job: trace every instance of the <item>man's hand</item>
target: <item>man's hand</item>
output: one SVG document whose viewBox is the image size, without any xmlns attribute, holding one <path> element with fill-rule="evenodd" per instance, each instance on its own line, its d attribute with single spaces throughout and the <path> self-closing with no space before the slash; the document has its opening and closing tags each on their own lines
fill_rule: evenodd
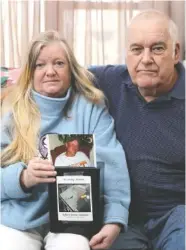
<svg viewBox="0 0 186 250">
<path fill-rule="evenodd" d="M 55 177 L 57 173 L 56 172 L 54 167 L 50 161 L 41 159 L 36 157 L 29 161 L 28 166 L 27 168 L 23 170 L 21 174 L 20 181 L 21 185 L 25 188 L 28 189 L 40 183 L 48 183 L 55 182 Z"/>
<path fill-rule="evenodd" d="M 104 250 L 109 248 L 115 240 L 119 234 L 121 229 L 121 227 L 117 224 L 107 224 L 102 227 L 102 229 L 97 234 L 92 237 L 89 243 L 92 249 L 95 250 Z"/>
</svg>

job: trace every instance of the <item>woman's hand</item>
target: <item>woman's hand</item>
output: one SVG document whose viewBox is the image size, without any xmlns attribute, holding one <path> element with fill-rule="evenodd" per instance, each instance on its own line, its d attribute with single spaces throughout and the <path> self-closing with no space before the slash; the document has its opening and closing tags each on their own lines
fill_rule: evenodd
<svg viewBox="0 0 186 250">
<path fill-rule="evenodd" d="M 95 250 L 99 249 L 100 250 L 104 249 L 104 250 L 109 248 L 113 243 L 119 234 L 122 227 L 117 224 L 107 224 L 102 227 L 102 229 L 97 234 L 92 237 L 89 243 L 92 249 Z"/>
<path fill-rule="evenodd" d="M 20 179 L 21 184 L 24 188 L 28 189 L 40 183 L 48 183 L 55 182 L 56 179 L 54 178 L 56 175 L 57 174 L 54 167 L 50 161 L 41 159 L 36 157 L 29 161 L 28 166 L 27 168 L 22 171 Z"/>
</svg>

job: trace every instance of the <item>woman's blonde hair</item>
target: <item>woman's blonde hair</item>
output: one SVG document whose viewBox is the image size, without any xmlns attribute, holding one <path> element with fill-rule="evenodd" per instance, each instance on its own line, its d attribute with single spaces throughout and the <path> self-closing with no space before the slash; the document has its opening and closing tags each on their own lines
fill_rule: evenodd
<svg viewBox="0 0 186 250">
<path fill-rule="evenodd" d="M 71 106 L 73 99 L 75 93 L 79 93 L 85 96 L 90 101 L 94 103 L 98 103 L 104 99 L 104 94 L 100 90 L 95 88 L 92 82 L 93 80 L 93 75 L 86 69 L 79 65 L 72 51 L 65 40 L 61 38 L 58 32 L 54 31 L 47 31 L 42 33 L 31 43 L 24 66 L 21 71 L 20 77 L 15 85 L 2 90 L 1 102 L 2 108 L 2 113 L 10 112 L 11 116 L 8 126 L 12 126 L 12 142 L 2 151 L 1 158 L 1 166 L 5 166 L 16 162 L 21 161 L 27 164 L 36 154 L 38 150 L 37 148 L 40 125 L 40 113 L 36 104 L 32 97 L 31 91 L 33 84 L 32 85 L 36 62 L 42 48 L 54 42 L 59 42 L 64 50 L 68 61 L 71 72 L 71 83 L 72 89 L 71 96 L 65 108 L 65 113 L 66 115 Z"/>
</svg>

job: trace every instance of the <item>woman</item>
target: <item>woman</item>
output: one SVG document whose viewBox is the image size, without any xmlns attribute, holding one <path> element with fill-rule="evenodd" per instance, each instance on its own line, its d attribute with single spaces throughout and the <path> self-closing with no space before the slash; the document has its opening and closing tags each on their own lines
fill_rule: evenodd
<svg viewBox="0 0 186 250">
<path fill-rule="evenodd" d="M 114 124 L 104 105 L 104 97 L 101 91 L 97 89 L 92 85 L 90 73 L 78 64 L 71 50 L 65 41 L 59 37 L 58 33 L 54 31 L 48 31 L 41 34 L 37 39 L 32 42 L 22 73 L 16 85 L 3 91 L 2 102 L 3 117 L 2 122 L 2 153 L 1 157 L 2 167 L 2 187 L 1 194 L 2 214 L 0 232 L 2 249 L 11 250 L 38 250 L 42 247 L 47 250 L 80 250 L 97 249 L 107 249 L 118 235 L 122 227 L 127 228 L 128 209 L 130 198 L 129 178 L 124 153 L 113 131 Z M 76 234 L 65 233 L 57 234 L 49 232 L 48 227 L 49 222 L 47 184 L 55 181 L 56 172 L 54 167 L 50 161 L 35 157 L 37 154 L 38 138 L 47 133 L 72 134 L 95 134 L 97 149 L 97 161 L 105 162 L 104 179 L 104 216 L 102 229 L 88 241 L 86 237 Z"/>
</svg>

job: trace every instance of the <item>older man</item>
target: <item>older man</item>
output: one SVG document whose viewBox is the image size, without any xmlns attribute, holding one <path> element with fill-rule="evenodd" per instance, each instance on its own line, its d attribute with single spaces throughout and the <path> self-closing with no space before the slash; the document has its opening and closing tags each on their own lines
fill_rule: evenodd
<svg viewBox="0 0 186 250">
<path fill-rule="evenodd" d="M 130 210 L 129 226 L 128 231 L 120 235 L 120 236 L 111 249 L 125 250 L 129 249 L 138 250 L 136 249 L 172 250 L 185 250 L 184 246 L 185 174 L 185 88 L 185 71 L 183 65 L 179 62 L 180 46 L 178 40 L 178 33 L 177 28 L 173 21 L 162 13 L 154 10 L 148 10 L 142 12 L 132 19 L 127 31 L 126 46 L 126 66 L 116 66 L 96 67 L 91 69 L 97 79 L 97 83 L 104 92 L 108 99 L 110 112 L 114 118 L 117 135 L 125 150 L 131 179 L 132 199 Z"/>
</svg>

